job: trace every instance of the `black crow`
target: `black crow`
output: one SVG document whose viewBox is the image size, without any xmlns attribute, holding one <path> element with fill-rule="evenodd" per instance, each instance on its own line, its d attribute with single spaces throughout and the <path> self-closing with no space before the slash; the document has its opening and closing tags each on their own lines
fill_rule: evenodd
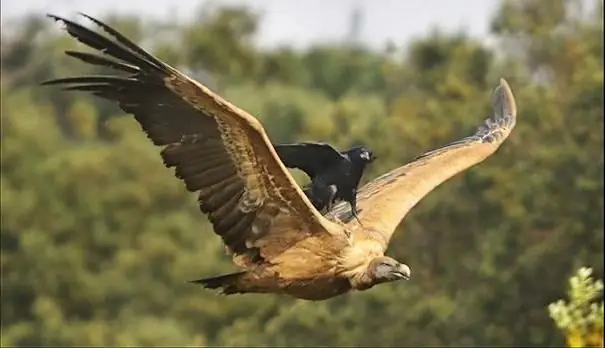
<svg viewBox="0 0 605 348">
<path fill-rule="evenodd" d="M 325 209 L 329 211 L 336 200 L 344 200 L 350 204 L 353 216 L 357 218 L 356 196 L 359 183 L 366 165 L 370 163 L 376 158 L 369 148 L 362 146 L 356 146 L 344 152 L 340 152 L 327 143 L 303 142 L 294 144 L 278 144 L 274 146 L 279 157 L 286 167 L 300 169 L 310 177 L 311 183 L 302 189 L 318 211 Z"/>
</svg>

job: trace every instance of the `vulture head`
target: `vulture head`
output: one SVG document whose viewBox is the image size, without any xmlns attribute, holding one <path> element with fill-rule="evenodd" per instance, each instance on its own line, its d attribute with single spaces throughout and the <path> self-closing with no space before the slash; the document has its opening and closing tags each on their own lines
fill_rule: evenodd
<svg viewBox="0 0 605 348">
<path fill-rule="evenodd" d="M 375 284 L 400 280 L 409 280 L 411 276 L 411 271 L 410 267 L 395 260 L 396 259 L 384 256 L 374 258 L 370 263 L 368 267 L 368 274 Z"/>
</svg>

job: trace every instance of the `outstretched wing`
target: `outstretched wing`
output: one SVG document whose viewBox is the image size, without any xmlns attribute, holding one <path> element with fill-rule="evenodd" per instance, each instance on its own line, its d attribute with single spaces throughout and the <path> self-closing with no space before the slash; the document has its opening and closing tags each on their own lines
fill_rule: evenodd
<svg viewBox="0 0 605 348">
<path fill-rule="evenodd" d="M 286 167 L 299 169 L 305 172 L 311 179 L 311 180 L 322 171 L 341 160 L 345 159 L 343 155 L 329 144 L 312 142 L 302 142 L 295 144 L 280 144 L 274 145 L 276 152 Z"/>
<path fill-rule="evenodd" d="M 412 207 L 437 186 L 456 174 L 482 161 L 495 152 L 502 143 L 508 136 L 516 124 L 516 106 L 514 97 L 506 81 L 502 78 L 494 93 L 493 100 L 494 113 L 480 126 L 475 134 L 432 151 L 423 154 L 410 163 L 389 172 L 363 186 L 359 192 L 357 198 L 360 211 L 359 216 L 365 231 L 370 231 L 368 237 L 378 239 L 386 248 L 391 237 L 397 226 Z M 333 217 L 352 224 L 357 222 L 351 219 L 350 212 L 347 206 L 339 203 L 327 216 Z"/>
<path fill-rule="evenodd" d="M 90 76 L 65 78 L 48 81 L 43 84 L 64 86 L 65 90 L 86 91 L 103 98 L 117 102 L 122 110 L 133 115 L 154 144 L 163 147 L 161 155 L 167 167 L 174 167 L 176 176 L 183 181 L 188 191 L 199 192 L 200 211 L 207 214 L 216 234 L 221 236 L 226 246 L 237 255 L 242 256 L 245 264 L 271 259 L 297 241 L 315 233 L 327 233 L 325 219 L 315 210 L 277 156 L 262 126 L 258 120 L 228 102 L 205 87 L 159 60 L 104 23 L 85 15 L 109 35 L 103 36 L 69 20 L 50 15 L 53 19 L 64 23 L 67 32 L 79 41 L 103 53 L 103 55 L 71 51 L 65 53 L 93 65 L 109 67 L 130 74 L 126 76 Z"/>
</svg>

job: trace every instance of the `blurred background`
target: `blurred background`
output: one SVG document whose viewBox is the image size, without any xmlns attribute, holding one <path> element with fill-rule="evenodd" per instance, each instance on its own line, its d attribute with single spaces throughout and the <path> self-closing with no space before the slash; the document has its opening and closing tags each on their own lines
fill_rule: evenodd
<svg viewBox="0 0 605 348">
<path fill-rule="evenodd" d="M 568 298 L 569 277 L 583 266 L 593 268 L 595 278 L 603 278 L 603 0 L 474 0 L 461 3 L 442 0 L 410 1 L 381 0 L 285 1 L 88 1 L 2 0 L 1 85 L 2 138 L 1 177 L 2 346 L 168 346 L 562 346 L 581 325 L 560 331 L 546 309 L 551 302 Z M 327 141 L 342 149 L 359 143 L 369 145 L 380 158 L 366 171 L 365 182 L 434 148 L 472 133 L 490 111 L 490 96 L 500 77 L 507 79 L 516 97 L 519 112 L 516 130 L 493 157 L 439 186 L 411 211 L 394 237 L 388 253 L 414 269 L 412 281 L 388 284 L 316 304 L 272 295 L 219 296 L 184 281 L 234 271 L 233 265 L 196 204 L 196 195 L 188 194 L 134 121 L 109 102 L 37 85 L 44 79 L 94 72 L 61 52 L 82 47 L 43 14 L 50 12 L 89 24 L 74 14 L 79 11 L 101 18 L 169 63 L 188 73 L 261 120 L 274 142 Z M 602 323 L 581 334 L 602 334 Z"/>
</svg>

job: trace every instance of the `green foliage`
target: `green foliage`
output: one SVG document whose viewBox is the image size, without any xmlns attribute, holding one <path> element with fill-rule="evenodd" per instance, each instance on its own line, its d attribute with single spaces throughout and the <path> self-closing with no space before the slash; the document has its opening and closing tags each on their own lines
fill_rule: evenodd
<svg viewBox="0 0 605 348">
<path fill-rule="evenodd" d="M 604 311 L 603 300 L 599 305 L 593 301 L 602 296 L 603 284 L 601 280 L 595 280 L 591 277 L 592 269 L 583 267 L 578 270 L 577 274 L 573 275 L 569 280 L 568 303 L 562 300 L 552 303 L 548 306 L 549 313 L 559 329 L 566 335 L 568 346 L 572 347 L 603 346 L 603 333 Z"/>
<path fill-rule="evenodd" d="M 221 297 L 183 281 L 235 270 L 194 199 L 162 164 L 159 155 L 134 120 L 106 101 L 37 86 L 41 80 L 91 71 L 61 53 L 78 46 L 41 16 L 23 18 L 2 34 L 1 120 L 2 124 L 1 193 L 2 346 L 68 345 L 123 346 L 226 346 L 562 346 L 565 342 L 544 307 L 563 296 L 564 277 L 580 265 L 589 265 L 598 275 L 603 273 L 603 27 L 598 7 L 585 15 L 576 15 L 574 0 L 558 1 L 551 7 L 538 5 L 539 1 L 506 0 L 495 13 L 493 31 L 496 45 L 490 47 L 462 33 L 437 32 L 414 41 L 405 55 L 340 45 L 321 45 L 298 51 L 285 47 L 267 51 L 253 45 L 259 16 L 241 7 L 206 7 L 194 21 L 174 23 L 113 16 L 110 22 L 175 66 L 182 68 L 261 120 L 274 142 L 327 141 L 342 148 L 361 143 L 370 146 L 380 158 L 369 169 L 364 182 L 406 162 L 423 152 L 470 134 L 490 111 L 490 93 L 501 75 L 509 81 L 517 99 L 520 119 L 514 133 L 493 157 L 439 186 L 412 210 L 395 235 L 388 254 L 412 266 L 415 278 L 404 284 L 387 284 L 320 303 L 304 302 L 278 296 L 253 295 Z"/>
</svg>

